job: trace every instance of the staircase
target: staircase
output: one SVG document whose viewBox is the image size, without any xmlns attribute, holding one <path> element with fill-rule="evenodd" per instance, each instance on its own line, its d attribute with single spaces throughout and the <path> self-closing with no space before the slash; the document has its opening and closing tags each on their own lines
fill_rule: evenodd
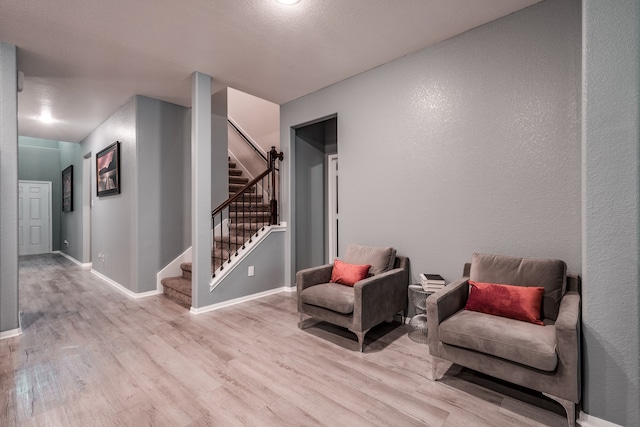
<svg viewBox="0 0 640 427">
<path fill-rule="evenodd" d="M 243 246 L 246 241 L 260 228 L 269 224 L 269 204 L 265 203 L 261 194 L 256 194 L 255 190 L 244 195 L 241 200 L 230 204 L 228 214 L 230 222 L 234 223 L 233 231 L 222 236 L 217 233 L 214 239 L 214 247 L 212 251 L 212 272 L 216 271 L 229 257 L 229 253 L 235 253 L 238 248 Z M 192 306 L 192 262 L 181 263 L 182 276 L 163 278 L 162 282 L 164 295 L 175 302 L 187 308 Z M 243 171 L 237 168 L 236 163 L 229 161 L 229 198 L 248 185 L 249 179 L 243 176 Z M 244 208 L 251 204 L 251 211 L 249 212 Z"/>
</svg>

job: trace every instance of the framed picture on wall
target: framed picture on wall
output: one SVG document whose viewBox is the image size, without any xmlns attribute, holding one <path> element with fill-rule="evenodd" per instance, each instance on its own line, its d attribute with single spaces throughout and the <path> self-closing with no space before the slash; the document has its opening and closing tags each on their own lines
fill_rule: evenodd
<svg viewBox="0 0 640 427">
<path fill-rule="evenodd" d="M 63 212 L 69 212 L 73 211 L 73 164 L 62 171 L 62 208 Z"/>
<path fill-rule="evenodd" d="M 119 194 L 121 189 L 120 176 L 120 142 L 117 141 L 96 154 L 96 160 L 97 197 L 99 197 L 116 194 Z"/>
</svg>

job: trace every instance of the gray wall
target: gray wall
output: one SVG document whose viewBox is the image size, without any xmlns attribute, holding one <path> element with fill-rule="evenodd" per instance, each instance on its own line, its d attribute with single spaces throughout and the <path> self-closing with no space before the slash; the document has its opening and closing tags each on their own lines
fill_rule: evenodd
<svg viewBox="0 0 640 427">
<path fill-rule="evenodd" d="M 61 176 L 61 161 L 58 141 L 45 140 L 33 138 L 19 137 L 18 172 L 18 180 L 49 181 L 52 183 L 52 210 L 51 214 L 52 238 L 52 251 L 56 251 L 61 249 L 61 217 L 62 213 Z"/>
<path fill-rule="evenodd" d="M 84 183 L 82 171 L 83 163 L 83 156 L 84 152 L 79 144 L 59 141 L 60 163 L 60 167 L 62 170 L 71 165 L 73 166 L 73 211 L 61 213 L 60 226 L 60 250 L 75 259 L 81 262 L 90 262 L 82 258 L 82 198 L 84 189 L 88 183 Z M 66 239 L 68 243 L 67 247 L 63 244 Z"/>
<path fill-rule="evenodd" d="M 450 281 L 461 276 L 463 266 L 475 251 L 527 256 L 560 258 L 566 261 L 570 272 L 581 273 L 580 88 L 580 62 L 581 34 L 579 1 L 547 1 L 281 106 L 281 145 L 285 152 L 285 184 L 296 167 L 297 147 L 289 128 L 337 113 L 338 129 L 340 231 L 339 247 L 342 252 L 349 242 L 373 245 L 390 245 L 411 258 L 413 281 L 422 272 L 440 273 Z M 284 212 L 292 230 L 296 229 L 296 184 L 293 179 Z M 295 240 L 290 236 L 287 258 L 296 253 Z M 295 260 L 288 265 L 289 279 L 293 283 Z"/>
<path fill-rule="evenodd" d="M 272 232 L 269 236 L 240 262 L 211 293 L 207 287 L 206 292 L 201 292 L 199 307 L 204 307 L 238 298 L 249 296 L 258 293 L 277 289 L 284 286 L 284 257 L 283 259 L 285 232 Z M 248 277 L 248 266 L 254 266 L 254 276 Z"/>
<path fill-rule="evenodd" d="M 640 302 L 638 257 L 640 253 L 639 161 L 640 149 L 640 110 L 639 106 L 640 78 L 638 72 L 640 61 L 640 3 L 636 0 L 588 0 L 584 2 L 583 109 L 583 190 L 584 194 L 583 261 L 583 327 L 585 355 L 585 381 L 584 410 L 591 415 L 625 426 L 640 426 L 640 323 L 639 308 Z"/>
<path fill-rule="evenodd" d="M 18 313 L 18 232 L 17 228 L 18 170 L 17 99 L 17 50 L 15 46 L 0 41 L 0 195 L 0 332 L 10 331 L 19 328 Z"/>
<path fill-rule="evenodd" d="M 190 155 L 190 121 L 189 110 L 184 107 L 145 97 L 138 96 L 136 110 L 137 131 L 138 197 L 138 278 L 138 293 L 156 289 L 156 274 L 191 245 L 191 199 L 190 176 L 191 172 Z"/>
<path fill-rule="evenodd" d="M 133 97 L 80 143 L 82 155 L 91 152 L 91 194 L 93 205 L 91 210 L 92 268 L 134 292 L 138 292 L 137 275 L 138 222 L 137 217 L 137 163 L 135 97 Z M 105 197 L 96 197 L 96 153 L 119 140 L 121 144 L 120 176 L 122 193 Z M 104 261 L 98 258 L 99 253 L 105 254 Z M 72 242 L 75 247 L 83 242 Z"/>
</svg>

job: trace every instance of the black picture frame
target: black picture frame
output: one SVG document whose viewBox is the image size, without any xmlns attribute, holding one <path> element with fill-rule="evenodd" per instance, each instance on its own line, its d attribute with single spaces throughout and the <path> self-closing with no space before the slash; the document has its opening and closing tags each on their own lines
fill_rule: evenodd
<svg viewBox="0 0 640 427">
<path fill-rule="evenodd" d="M 62 212 L 73 212 L 73 165 L 71 165 L 62 171 Z"/>
<path fill-rule="evenodd" d="M 121 192 L 120 169 L 120 142 L 116 141 L 96 154 L 96 180 L 97 196 L 100 197 L 118 194 Z"/>
</svg>

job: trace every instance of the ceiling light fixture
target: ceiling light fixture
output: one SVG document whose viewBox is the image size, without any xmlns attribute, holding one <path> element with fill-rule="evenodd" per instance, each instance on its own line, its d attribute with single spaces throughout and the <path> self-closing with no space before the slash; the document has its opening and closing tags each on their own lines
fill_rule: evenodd
<svg viewBox="0 0 640 427">
<path fill-rule="evenodd" d="M 301 0 L 275 0 L 279 3 L 285 5 L 292 5 L 297 3 Z"/>
<path fill-rule="evenodd" d="M 37 119 L 45 123 L 52 123 L 55 121 L 49 111 L 42 111 L 41 115 Z"/>
</svg>

